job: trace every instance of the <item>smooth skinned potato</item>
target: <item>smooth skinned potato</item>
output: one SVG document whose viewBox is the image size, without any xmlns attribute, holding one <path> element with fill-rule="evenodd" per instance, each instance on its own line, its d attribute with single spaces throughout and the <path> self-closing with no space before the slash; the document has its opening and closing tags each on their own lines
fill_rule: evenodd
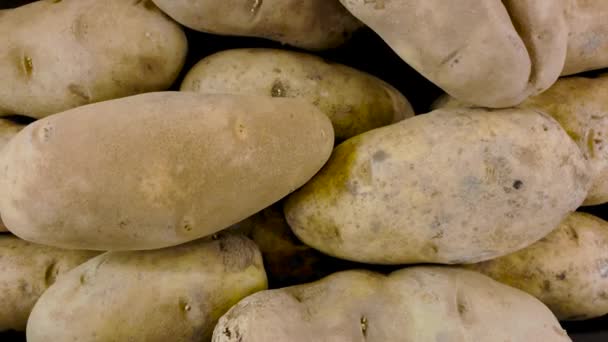
<svg viewBox="0 0 608 342">
<path fill-rule="evenodd" d="M 145 94 L 85 106 L 45 118 L 28 126 L 10 141 L 0 158 L 0 211 L 5 224 L 15 234 L 26 240 L 60 247 L 100 250 L 154 249 L 179 244 L 212 234 L 250 216 L 282 198 L 308 181 L 328 159 L 335 141 L 330 120 L 315 107 L 297 99 L 231 95 L 207 95 L 190 92 L 162 92 Z"/>
<path fill-rule="evenodd" d="M 207 239 L 160 250 L 132 252 L 108 252 L 90 260 L 62 277 L 44 293 L 34 307 L 27 325 L 27 342 L 66 341 L 129 341 L 133 342 L 190 341 L 208 341 L 218 319 L 233 305 L 246 296 L 268 287 L 260 253 L 255 244 L 243 236 L 221 235 L 214 240 Z"/>
<path fill-rule="evenodd" d="M 567 57 L 562 75 L 571 75 L 585 71 L 604 68 L 608 67 L 608 27 L 606 23 L 608 20 L 608 3 L 604 0 L 569 0 L 566 13 L 565 13 L 569 28 Z"/>
<path fill-rule="evenodd" d="M 581 213 L 573 213 L 564 220 L 557 229 L 536 243 L 524 249 L 503 257 L 477 264 L 470 265 L 471 269 L 478 271 L 508 285 L 522 290 L 536 297 L 548 306 L 560 320 L 578 320 L 598 317 L 608 313 L 608 222 L 589 214 Z"/>
<path fill-rule="evenodd" d="M 25 125 L 22 125 L 8 119 L 0 118 L 0 154 L 3 148 L 13 136 L 17 134 Z M 3 223 L 0 215 L 0 233 L 8 230 Z"/>
<path fill-rule="evenodd" d="M 517 342 L 540 341 L 571 341 L 551 312 L 535 298 L 521 291 L 501 284 L 485 276 L 471 271 L 434 267 L 415 267 L 397 271 L 387 276 L 366 271 L 347 271 L 334 274 L 314 283 L 273 290 L 259 292 L 244 299 L 226 313 L 219 321 L 213 333 L 213 342 L 319 341 L 336 342 L 366 341 L 370 342 L 401 341 L 439 342 L 448 341 L 510 341 Z"/>
<path fill-rule="evenodd" d="M 142 93 L 167 89 L 178 75 L 183 65 L 187 50 L 187 41 L 182 29 L 148 1 L 102 0 L 64 0 L 60 1 L 39 1 L 14 9 L 3 11 L 0 18 L 0 72 L 10 86 L 0 88 L 0 114 L 21 114 L 38 118 L 90 103 Z"/>
<path fill-rule="evenodd" d="M 293 231 L 304 243 L 330 255 L 354 261 L 382 264 L 399 264 L 424 262 L 454 264 L 478 262 L 507 254 L 523 248 L 540 239 L 558 226 L 562 219 L 579 206 L 586 196 L 590 183 L 588 165 L 581 152 L 556 121 L 547 115 L 526 109 L 511 110 L 452 109 L 436 111 L 368 132 L 348 140 L 337 147 L 328 163 L 309 183 L 288 198 L 285 207 L 286 218 Z"/>
<path fill-rule="evenodd" d="M 232 93 L 250 95 L 262 95 L 276 97 L 290 97 L 301 98 L 315 105 L 329 117 L 333 124 L 336 138 L 341 141 L 369 130 L 396 122 L 413 116 L 414 112 L 406 98 L 390 85 L 376 77 L 343 65 L 331 63 L 313 55 L 274 49 L 236 49 L 220 52 L 205 58 L 192 68 L 186 76 L 181 86 L 181 91 L 194 91 L 204 93 Z"/>
<path fill-rule="evenodd" d="M 362 26 L 337 0 L 309 0 L 305 1 L 297 0 L 153 0 L 156 5 L 178 22 L 194 30 L 223 35 L 229 35 L 259 37 L 273 40 L 305 49 L 318 50 L 337 47 L 346 41 L 353 32 Z"/>
<path fill-rule="evenodd" d="M 25 331 L 27 320 L 34 305 L 43 292 L 65 273 L 100 253 L 88 251 L 65 250 L 26 242 L 11 235 L 0 235 L 0 331 L 12 330 Z"/>
</svg>

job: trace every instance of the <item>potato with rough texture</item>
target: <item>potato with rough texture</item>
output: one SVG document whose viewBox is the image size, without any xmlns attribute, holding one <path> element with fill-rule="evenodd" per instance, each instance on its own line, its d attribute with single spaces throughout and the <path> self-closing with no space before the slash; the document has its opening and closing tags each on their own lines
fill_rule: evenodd
<svg viewBox="0 0 608 342">
<path fill-rule="evenodd" d="M 571 341 L 551 312 L 535 298 L 519 290 L 506 286 L 478 273 L 466 270 L 435 267 L 414 267 L 397 271 L 387 276 L 367 271 L 347 271 L 334 274 L 318 282 L 280 289 L 259 292 L 244 299 L 226 313 L 219 321 L 214 331 L 212 342 L 319 341 L 338 342 L 365 341 L 371 342 L 400 341 L 440 342 L 447 341 L 509 341 L 518 342 L 541 341 Z"/>
<path fill-rule="evenodd" d="M 573 213 L 564 220 L 557 229 L 533 245 L 509 255 L 477 264 L 470 265 L 470 269 L 476 270 L 510 286 L 520 289 L 536 297 L 550 308 L 559 320 L 577 320 L 593 318 L 608 314 L 608 222 L 589 214 L 581 213 Z"/>
<path fill-rule="evenodd" d="M 285 207 L 286 218 L 293 231 L 304 243 L 330 255 L 354 261 L 382 264 L 396 264 L 425 262 L 455 264 L 478 262 L 507 254 L 523 248 L 540 239 L 558 226 L 562 219 L 579 206 L 585 198 L 590 184 L 589 167 L 580 150 L 553 118 L 545 114 L 523 109 L 511 110 L 454 109 L 436 111 L 368 132 L 348 140 L 337 147 L 328 163 L 309 183 L 288 198 Z"/>
<path fill-rule="evenodd" d="M 309 54 L 273 49 L 235 49 L 220 52 L 207 57 L 202 60 L 189 71 L 181 86 L 181 91 L 194 91 L 204 93 L 232 93 L 250 95 L 262 95 L 276 97 L 290 97 L 301 98 L 316 106 L 327 115 L 333 123 L 336 139 L 343 140 L 372 129 L 390 124 L 413 116 L 414 112 L 407 99 L 394 88 L 385 82 L 373 76 L 340 64 L 335 64 Z"/>
<path fill-rule="evenodd" d="M 21 114 L 38 118 L 90 103 L 142 93 L 167 89 L 177 77 L 183 65 L 187 50 L 187 42 L 183 30 L 149 1 L 101 0 L 63 0 L 59 1 L 39 1 L 14 9 L 2 11 L 0 20 L 0 73 L 10 86 L 0 88 L 0 114 Z"/>
<path fill-rule="evenodd" d="M 92 259 L 63 276 L 43 294 L 33 309 L 27 325 L 27 342 L 66 341 L 129 341 L 133 342 L 174 341 L 208 341 L 218 319 L 231 307 L 244 297 L 268 287 L 260 253 L 253 242 L 242 236 L 220 234 L 214 239 L 205 239 L 161 250 L 129 252 L 108 252 Z"/>
<path fill-rule="evenodd" d="M 60 247 L 101 250 L 152 249 L 175 245 L 212 234 L 250 216 L 277 201 L 304 184 L 319 170 L 329 157 L 334 143 L 333 129 L 328 118 L 314 106 L 297 99 L 231 95 L 208 95 L 189 92 L 163 92 L 145 94 L 84 106 L 42 119 L 28 126 L 10 141 L 0 158 L 0 207 L 4 222 L 13 233 L 26 240 Z"/>
<path fill-rule="evenodd" d="M 100 253 L 88 251 L 66 250 L 30 243 L 10 235 L 0 235 L 0 331 L 12 330 L 25 331 L 27 320 L 34 305 L 43 292 L 65 273 Z"/>
</svg>

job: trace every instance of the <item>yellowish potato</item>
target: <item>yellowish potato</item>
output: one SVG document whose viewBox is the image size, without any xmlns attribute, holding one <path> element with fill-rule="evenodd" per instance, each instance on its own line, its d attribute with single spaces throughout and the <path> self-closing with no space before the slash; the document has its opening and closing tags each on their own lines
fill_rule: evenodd
<svg viewBox="0 0 608 342">
<path fill-rule="evenodd" d="M 538 300 L 522 291 L 506 286 L 478 273 L 465 270 L 434 267 L 414 267 L 397 271 L 387 276 L 366 271 L 347 271 L 334 274 L 318 282 L 280 289 L 259 292 L 244 299 L 226 313 L 219 321 L 213 333 L 213 342 L 256 342 L 279 341 L 301 342 L 316 341 L 348 342 L 355 341 L 381 342 L 390 341 L 522 341 L 571 341 L 551 312 Z"/>
<path fill-rule="evenodd" d="M 63 276 L 43 294 L 34 307 L 27 325 L 27 342 L 68 341 L 128 341 L 132 342 L 169 341 L 177 342 L 196 341 L 208 341 L 217 321 L 229 308 L 248 295 L 268 288 L 260 253 L 253 242 L 242 236 L 221 235 L 214 239 L 200 240 L 174 247 L 151 251 L 127 252 L 108 252 L 92 259 Z"/>
<path fill-rule="evenodd" d="M 15 234 L 26 240 L 60 247 L 100 250 L 131 250 L 160 248 L 175 245 L 213 234 L 265 208 L 304 184 L 319 170 L 329 157 L 334 143 L 333 129 L 328 118 L 315 107 L 301 100 L 255 96 L 225 95 L 207 95 L 190 92 L 161 92 L 144 94 L 81 107 L 42 119 L 28 126 L 10 141 L 0 158 L 0 210 L 6 226 Z"/>
<path fill-rule="evenodd" d="M 33 244 L 22 240 L 10 235 L 0 235 L 0 331 L 12 330 L 25 331 L 27 320 L 34 305 L 43 292 L 65 273 L 100 253 L 89 251 L 65 250 L 46 246 Z"/>
<path fill-rule="evenodd" d="M 13 9 L 2 11 L 0 19 L 0 72 L 8 86 L 0 88 L 0 114 L 20 114 L 38 118 L 87 104 L 142 93 L 167 89 L 178 75 L 183 65 L 187 50 L 187 43 L 185 35 L 181 28 L 166 16 L 148 0 L 64 0 L 60 1 L 39 1 Z"/>
</svg>

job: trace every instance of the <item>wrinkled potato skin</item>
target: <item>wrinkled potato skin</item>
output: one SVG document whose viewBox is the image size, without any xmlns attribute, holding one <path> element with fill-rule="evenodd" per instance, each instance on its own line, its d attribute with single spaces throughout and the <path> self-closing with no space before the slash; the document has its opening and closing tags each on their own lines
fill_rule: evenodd
<svg viewBox="0 0 608 342">
<path fill-rule="evenodd" d="M 582 203 L 590 185 L 588 165 L 577 147 L 555 120 L 544 114 L 524 109 L 512 110 L 452 109 L 436 111 L 368 132 L 348 140 L 337 147 L 328 163 L 310 182 L 289 197 L 285 206 L 286 218 L 294 233 L 306 244 L 327 254 L 348 260 L 378 264 L 397 264 L 427 262 L 452 264 L 473 263 L 501 256 L 523 248 L 545 236 Z"/>
<path fill-rule="evenodd" d="M 566 17 L 570 32 L 568 38 L 568 51 L 564 69 L 561 75 L 571 75 L 585 71 L 604 68 L 608 67 L 608 28 L 606 24 L 608 21 L 608 3 L 604 0 L 570 0 Z"/>
<path fill-rule="evenodd" d="M 581 213 L 573 213 L 564 220 L 557 229 L 536 243 L 524 249 L 503 257 L 470 266 L 471 269 L 478 271 L 508 285 L 522 290 L 536 297 L 550 308 L 559 320 L 577 320 L 593 318 L 608 314 L 608 222 L 589 214 Z"/>
<path fill-rule="evenodd" d="M 10 235 L 0 235 L 0 331 L 12 330 L 25 331 L 27 321 L 30 313 L 35 303 L 45 290 L 55 282 L 57 278 L 100 253 L 89 251 L 64 250 L 46 246 L 33 244 L 22 240 Z"/>
<path fill-rule="evenodd" d="M 267 97 L 228 95 L 207 95 L 188 92 L 163 92 L 146 94 L 84 106 L 40 120 L 30 125 L 13 138 L 0 157 L 0 209 L 6 227 L 25 240 L 61 247 L 100 250 L 127 250 L 160 248 L 179 244 L 212 234 L 250 216 L 282 198 L 308 181 L 329 158 L 334 142 L 333 130 L 329 119 L 315 107 L 297 99 L 280 99 Z"/>
<path fill-rule="evenodd" d="M 366 271 L 348 271 L 336 273 L 317 282 L 275 290 L 263 291 L 245 298 L 221 317 L 213 333 L 213 342 L 256 342 L 277 341 L 306 342 L 310 341 L 337 342 L 366 341 L 372 342 L 405 341 L 571 341 L 549 310 L 532 296 L 471 271 L 434 267 L 415 267 L 398 271 L 387 276 Z"/>
<path fill-rule="evenodd" d="M 270 39 L 301 48 L 312 50 L 319 50 L 337 47 L 346 41 L 351 34 L 363 25 L 355 18 L 336 0 L 186 0 L 153 0 L 159 8 L 183 25 L 198 31 L 225 35 L 248 36 Z"/>
<path fill-rule="evenodd" d="M 253 293 L 268 288 L 260 253 L 254 243 L 242 236 L 225 235 L 213 240 L 209 239 L 196 241 L 175 247 L 151 251 L 127 252 L 108 252 L 89 261 L 65 275 L 46 291 L 34 307 L 27 326 L 27 341 L 32 342 L 61 341 L 129 341 L 133 342 L 190 341 L 208 341 L 218 318 L 241 299 Z"/>
<path fill-rule="evenodd" d="M 302 53 L 271 49 L 236 49 L 220 52 L 205 58 L 190 70 L 181 86 L 181 91 L 194 91 L 204 93 L 232 93 L 248 95 L 262 95 L 276 97 L 292 97 L 301 98 L 316 106 L 327 115 L 333 123 L 336 139 L 341 141 L 375 128 L 394 123 L 413 116 L 414 112 L 407 99 L 389 84 L 373 76 L 340 64 L 330 63 L 318 57 Z"/>
<path fill-rule="evenodd" d="M 86 104 L 142 93 L 167 89 L 177 77 L 184 62 L 187 50 L 187 42 L 183 30 L 148 1 L 102 0 L 65 0 L 61 1 L 39 1 L 14 9 L 3 11 L 0 23 L 0 74 L 5 75 L 10 86 L 0 88 L 0 114 L 19 114 L 40 118 Z"/>
</svg>

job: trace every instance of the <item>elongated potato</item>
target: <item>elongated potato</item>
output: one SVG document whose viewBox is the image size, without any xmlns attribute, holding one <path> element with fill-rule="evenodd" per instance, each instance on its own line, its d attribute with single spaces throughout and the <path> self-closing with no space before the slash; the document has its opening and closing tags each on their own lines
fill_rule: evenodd
<svg viewBox="0 0 608 342">
<path fill-rule="evenodd" d="M 608 313 L 608 222 L 589 214 L 581 213 L 573 213 L 564 220 L 557 229 L 533 245 L 509 255 L 477 264 L 470 265 L 471 269 L 476 270 L 510 286 L 518 288 L 536 297 L 548 306 L 560 320 L 579 320 L 602 316 Z"/>
<path fill-rule="evenodd" d="M 353 32 L 362 26 L 337 0 L 309 0 L 305 1 L 297 0 L 153 0 L 162 10 L 183 25 L 195 30 L 224 35 L 248 36 L 265 38 L 306 49 L 315 50 L 333 48 L 343 44 Z"/>
<path fill-rule="evenodd" d="M 510 341 L 517 342 L 540 341 L 571 341 L 551 312 L 535 298 L 519 290 L 506 286 L 480 274 L 471 271 L 434 267 L 414 267 L 397 271 L 387 276 L 366 271 L 347 271 L 334 274 L 314 283 L 273 290 L 259 292 L 244 299 L 226 313 L 219 321 L 213 333 L 213 342 L 320 341 L 344 342 L 359 341 L 377 342 L 394 341 Z"/>
<path fill-rule="evenodd" d="M 14 9 L 3 11 L 0 18 L 0 73 L 10 86 L 0 88 L 0 114 L 21 114 L 38 118 L 86 104 L 142 93 L 167 89 L 176 78 L 184 62 L 187 50 L 187 39 L 180 27 L 168 18 L 149 1 L 101 0 L 64 0 L 60 1 L 39 1 Z"/>
<path fill-rule="evenodd" d="M 203 93 L 232 93 L 250 95 L 262 95 L 276 97 L 292 97 L 301 98 L 315 105 L 329 117 L 333 124 L 336 138 L 341 141 L 369 130 L 396 122 L 413 116 L 414 112 L 406 98 L 390 85 L 371 75 L 339 64 L 329 63 L 318 57 L 308 54 L 272 49 L 235 49 L 220 52 L 205 58 L 192 68 L 186 76 L 181 86 L 181 91 L 195 91 Z"/>
<path fill-rule="evenodd" d="M 191 92 L 164 92 L 146 94 L 84 106 L 40 120 L 28 126 L 10 141 L 0 158 L 0 209 L 4 222 L 13 233 L 27 240 L 60 247 L 105 250 L 152 249 L 175 245 L 212 234 L 257 212 L 282 198 L 308 181 L 322 166 L 330 155 L 334 140 L 331 122 L 317 108 L 300 100 L 254 96 L 196 94 Z"/>
<path fill-rule="evenodd" d="M 26 242 L 11 235 L 0 235 L 0 331 L 12 330 L 25 331 L 27 320 L 34 305 L 43 292 L 65 273 L 100 253 L 89 251 L 65 250 Z"/>
<path fill-rule="evenodd" d="M 327 254 L 354 261 L 383 264 L 396 264 L 425 262 L 454 264 L 478 262 L 507 254 L 530 245 L 557 227 L 561 220 L 581 204 L 587 193 L 590 179 L 588 165 L 579 149 L 554 119 L 544 114 L 525 109 L 509 110 L 453 109 L 436 111 L 368 132 L 348 140 L 337 147 L 327 165 L 308 183 L 287 200 L 285 210 L 287 220 L 296 235 L 305 243 Z"/>
<path fill-rule="evenodd" d="M 129 341 L 133 342 L 174 341 L 208 341 L 219 317 L 240 300 L 253 293 L 268 288 L 260 253 L 254 243 L 242 236 L 221 235 L 214 240 L 207 239 L 160 250 L 132 252 L 108 252 L 90 260 L 62 277 L 44 293 L 34 307 L 27 325 L 27 342 L 66 341 Z"/>
</svg>

